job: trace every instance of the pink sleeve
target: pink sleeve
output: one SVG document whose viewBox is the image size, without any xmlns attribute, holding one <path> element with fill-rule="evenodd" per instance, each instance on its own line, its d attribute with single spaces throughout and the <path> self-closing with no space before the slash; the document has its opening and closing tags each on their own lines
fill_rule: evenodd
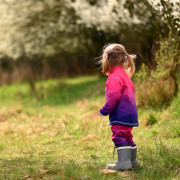
<svg viewBox="0 0 180 180">
<path fill-rule="evenodd" d="M 110 77 L 112 78 L 108 78 L 106 85 L 106 102 L 102 109 L 101 107 L 99 114 L 100 113 L 102 115 L 108 115 L 113 109 L 116 105 L 119 100 L 120 100 L 121 94 L 121 86 L 122 88 L 120 80 L 118 77 Z"/>
</svg>

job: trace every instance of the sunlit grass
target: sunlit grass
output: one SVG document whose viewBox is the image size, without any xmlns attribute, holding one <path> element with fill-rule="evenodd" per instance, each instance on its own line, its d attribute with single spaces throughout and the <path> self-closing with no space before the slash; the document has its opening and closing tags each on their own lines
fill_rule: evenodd
<svg viewBox="0 0 180 180">
<path fill-rule="evenodd" d="M 180 94 L 172 102 L 170 106 L 165 109 L 139 109 L 139 115 L 140 127 L 133 129 L 134 139 L 138 147 L 138 156 L 140 167 L 131 171 L 106 175 L 98 172 L 106 167 L 107 162 L 113 162 L 112 158 L 113 146 L 110 129 L 108 125 L 108 117 L 102 117 L 98 115 L 98 111 L 105 101 L 104 91 L 105 79 L 97 76 L 89 76 L 77 78 L 41 81 L 36 83 L 36 94 L 31 93 L 27 84 L 19 84 L 0 87 L 0 108 L 0 134 L 1 138 L 0 145 L 0 179 L 71 179 L 174 179 L 178 179 L 179 174 L 180 158 L 179 148 L 180 134 L 179 130 L 180 122 Z M 154 119 L 158 120 L 153 123 L 149 123 Z"/>
</svg>

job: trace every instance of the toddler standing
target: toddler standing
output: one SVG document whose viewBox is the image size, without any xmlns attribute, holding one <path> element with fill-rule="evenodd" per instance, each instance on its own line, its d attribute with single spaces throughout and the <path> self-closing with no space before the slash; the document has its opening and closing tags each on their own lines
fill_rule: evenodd
<svg viewBox="0 0 180 180">
<path fill-rule="evenodd" d="M 103 75 L 109 76 L 106 82 L 106 102 L 104 106 L 99 111 L 100 115 L 104 116 L 109 115 L 109 119 L 111 127 L 112 135 L 112 140 L 114 143 L 116 150 L 117 148 L 118 160 L 113 164 L 109 164 L 107 169 L 120 170 L 126 170 L 139 165 L 136 159 L 137 149 L 136 145 L 132 138 L 132 130 L 134 126 L 139 126 L 137 113 L 136 102 L 134 92 L 134 86 L 131 77 L 135 70 L 135 68 L 133 60 L 134 56 L 127 53 L 124 47 L 120 44 L 111 44 L 106 46 L 103 52 L 102 59 L 100 60 L 102 68 Z"/>
</svg>

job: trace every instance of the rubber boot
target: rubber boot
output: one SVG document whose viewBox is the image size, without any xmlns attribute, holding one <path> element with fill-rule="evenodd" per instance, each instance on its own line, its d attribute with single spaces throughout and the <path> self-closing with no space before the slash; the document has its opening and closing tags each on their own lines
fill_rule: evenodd
<svg viewBox="0 0 180 180">
<path fill-rule="evenodd" d="M 132 167 L 134 168 L 138 166 L 138 161 L 136 159 L 137 153 L 137 149 L 136 145 L 134 146 L 132 146 L 131 153 L 131 159 Z"/>
<path fill-rule="evenodd" d="M 131 148 L 132 150 L 131 146 L 124 146 L 122 147 L 117 147 L 118 159 L 115 163 L 116 164 L 109 164 L 107 168 L 107 169 L 116 170 L 127 170 L 132 168 L 131 159 Z"/>
</svg>

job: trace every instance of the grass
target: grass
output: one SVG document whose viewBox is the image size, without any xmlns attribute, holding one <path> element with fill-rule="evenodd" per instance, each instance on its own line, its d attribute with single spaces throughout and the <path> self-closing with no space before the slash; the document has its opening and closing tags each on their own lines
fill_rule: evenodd
<svg viewBox="0 0 180 180">
<path fill-rule="evenodd" d="M 111 133 L 108 124 L 108 117 L 102 117 L 98 115 L 98 111 L 105 101 L 104 89 L 105 83 L 105 78 L 100 78 L 96 75 L 76 78 L 62 79 L 41 81 L 36 83 L 37 92 L 34 94 L 30 92 L 27 84 L 19 84 L 3 86 L 0 89 L 0 134 L 1 138 L 0 145 L 0 180 L 9 179 L 15 180 L 24 179 L 46 179 L 61 180 L 65 179 L 69 180 L 80 179 L 109 179 L 159 179 L 178 179 L 180 174 L 180 127 L 180 93 L 173 100 L 169 106 L 162 109 L 147 109 L 143 108 L 139 109 L 138 108 L 140 127 L 133 129 L 134 139 L 138 147 L 138 158 L 140 165 L 137 169 L 130 171 L 107 174 L 100 173 L 99 171 L 105 168 L 108 162 L 112 162 L 113 144 L 111 140 Z"/>
</svg>

